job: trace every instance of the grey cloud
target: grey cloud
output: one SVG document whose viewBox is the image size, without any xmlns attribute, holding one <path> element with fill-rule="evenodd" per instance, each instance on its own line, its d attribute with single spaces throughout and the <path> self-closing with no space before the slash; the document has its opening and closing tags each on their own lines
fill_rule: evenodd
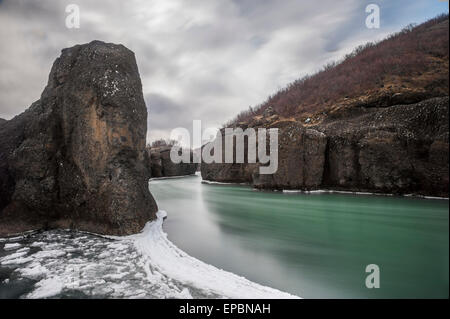
<svg viewBox="0 0 450 319">
<path fill-rule="evenodd" d="M 176 103 L 168 97 L 160 94 L 153 93 L 145 95 L 145 99 L 147 106 L 151 112 L 155 114 L 159 114 L 170 113 L 169 115 L 171 116 L 182 111 L 182 106 Z"/>
<path fill-rule="evenodd" d="M 153 93 L 145 95 L 145 99 L 150 115 L 148 118 L 148 127 L 152 129 L 163 130 L 169 131 L 177 127 L 187 127 L 192 126 L 192 121 L 190 118 L 190 110 L 182 105 L 177 103 L 168 97 L 160 94 Z"/>
<path fill-rule="evenodd" d="M 382 29 L 368 31 L 364 26 L 366 2 L 358 0 L 324 0 L 320 1 L 276 0 L 216 0 L 212 1 L 194 0 L 139 0 L 129 1 L 99 0 L 6 0 L 0 2 L 0 70 L 0 117 L 8 119 L 21 112 L 38 98 L 46 83 L 50 67 L 62 48 L 91 41 L 95 39 L 123 44 L 135 52 L 149 111 L 149 138 L 167 137 L 171 129 L 180 126 L 190 128 L 193 119 L 200 119 L 208 126 L 219 126 L 243 109 L 261 102 L 270 94 L 297 78 L 314 71 L 329 60 L 338 58 L 352 49 L 352 45 L 372 40 L 398 27 L 393 13 L 385 14 Z M 65 6 L 70 3 L 79 4 L 81 13 L 81 29 L 65 29 Z M 420 4 L 408 9 L 408 15 L 417 16 L 428 2 L 420 0 Z M 394 6 L 382 1 L 387 10 L 400 10 L 401 5 L 408 6 L 405 0 Z"/>
</svg>

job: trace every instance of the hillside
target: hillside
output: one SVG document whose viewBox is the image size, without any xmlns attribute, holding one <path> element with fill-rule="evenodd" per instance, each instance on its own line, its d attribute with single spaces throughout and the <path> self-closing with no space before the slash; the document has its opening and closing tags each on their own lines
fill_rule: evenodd
<svg viewBox="0 0 450 319">
<path fill-rule="evenodd" d="M 368 44 L 357 49 L 340 63 L 327 66 L 315 75 L 296 81 L 270 98 L 260 106 L 242 113 L 226 126 L 277 128 L 279 132 L 277 156 L 277 171 L 272 174 L 262 174 L 259 169 L 263 163 L 201 163 L 202 178 L 209 181 L 248 183 L 259 189 L 296 190 L 315 190 L 322 189 L 361 192 L 418 195 L 448 197 L 449 176 L 448 169 L 449 148 L 448 107 L 449 82 L 448 77 L 449 58 L 448 49 L 448 15 L 438 17 L 416 27 L 411 26 L 376 44 Z"/>
<path fill-rule="evenodd" d="M 232 126 L 264 121 L 270 123 L 281 120 L 299 121 L 307 126 L 320 124 L 327 117 L 339 117 L 350 109 L 361 107 L 385 107 L 401 104 L 412 104 L 429 98 L 449 95 L 449 15 L 441 15 L 418 26 L 411 25 L 377 43 L 368 43 L 357 48 L 340 62 L 328 64 L 318 73 L 295 81 L 269 98 L 260 105 L 242 112 L 225 126 Z"/>
</svg>

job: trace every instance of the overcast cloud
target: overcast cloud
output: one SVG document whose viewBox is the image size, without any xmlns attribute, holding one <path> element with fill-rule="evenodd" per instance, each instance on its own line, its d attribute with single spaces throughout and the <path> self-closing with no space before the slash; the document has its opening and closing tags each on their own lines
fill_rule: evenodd
<svg viewBox="0 0 450 319">
<path fill-rule="evenodd" d="M 442 12 L 448 12 L 448 4 L 437 0 L 401 1 L 322 0 L 318 1 L 270 0 L 146 0 L 116 1 L 0 0 L 0 117 L 9 119 L 25 110 L 34 101 L 38 99 L 45 85 L 52 64 L 63 48 L 97 39 L 107 42 L 121 43 L 135 52 L 142 80 L 144 94 L 149 114 L 149 140 L 168 136 L 171 129 L 180 126 L 190 128 L 193 119 L 201 119 L 204 126 L 219 126 L 250 105 L 260 104 L 268 96 L 295 79 L 316 71 L 324 64 L 341 57 L 357 45 L 379 39 L 411 22 L 421 22 Z M 381 6 L 381 29 L 367 29 L 365 25 L 365 6 L 371 2 Z M 65 6 L 71 3 L 78 4 L 81 12 L 81 29 L 67 29 L 65 25 Z"/>
</svg>

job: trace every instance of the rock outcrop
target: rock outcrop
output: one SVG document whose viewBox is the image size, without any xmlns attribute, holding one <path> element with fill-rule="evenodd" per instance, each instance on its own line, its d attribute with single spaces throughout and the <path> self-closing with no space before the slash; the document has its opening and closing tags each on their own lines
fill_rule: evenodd
<svg viewBox="0 0 450 319">
<path fill-rule="evenodd" d="M 283 121 L 269 126 L 269 128 L 279 128 L 278 167 L 276 173 L 263 175 L 259 174 L 259 169 L 254 171 L 253 176 L 253 185 L 258 188 L 281 189 L 310 189 L 318 187 L 322 184 L 323 173 L 325 160 L 325 152 L 327 144 L 327 140 L 325 134 L 313 129 L 307 129 L 297 122 Z"/>
<path fill-rule="evenodd" d="M 222 148 L 222 156 L 221 163 L 205 163 L 203 157 L 200 169 L 203 180 L 215 181 L 223 183 L 253 183 L 253 175 L 257 168 L 258 163 L 247 164 L 247 160 L 245 163 L 236 163 L 236 161 L 233 163 L 225 163 L 225 130 L 223 129 L 221 130 L 222 142 L 221 144 Z M 247 158 L 248 150 L 248 144 L 245 142 L 244 149 L 245 158 Z M 245 126 L 240 127 L 244 130 L 248 127 Z M 204 152 L 203 148 L 205 146 L 204 144 L 200 152 Z"/>
<path fill-rule="evenodd" d="M 434 196 L 448 197 L 449 174 L 448 167 L 449 150 L 448 97 L 431 99 L 409 105 L 399 105 L 386 108 L 370 109 L 363 112 L 355 110 L 356 115 L 336 120 L 326 121 L 317 127 L 326 134 L 328 139 L 327 160 L 324 178 L 324 187 L 373 191 L 387 193 L 407 194 L 411 193 Z"/>
<path fill-rule="evenodd" d="M 148 166 L 151 173 L 151 178 L 167 177 L 171 177 L 189 175 L 195 174 L 197 170 L 199 164 L 193 162 L 194 155 L 192 150 L 190 150 L 190 163 L 173 163 L 170 158 L 171 146 L 162 146 L 149 149 L 146 150 L 149 154 L 148 158 L 149 158 Z"/>
<path fill-rule="evenodd" d="M 278 170 L 275 174 L 259 175 L 257 169 L 259 164 L 226 164 L 214 163 L 210 164 L 202 163 L 201 170 L 203 179 L 215 181 L 240 183 L 247 182 L 258 188 L 273 189 L 298 189 L 309 190 L 321 188 L 345 190 L 403 194 L 415 194 L 448 197 L 449 174 L 448 167 L 449 150 L 448 97 L 428 99 L 415 104 L 389 106 L 391 107 L 345 110 L 345 115 L 330 117 L 318 125 L 306 127 L 295 121 L 277 121 L 273 123 L 265 123 L 265 127 L 279 128 L 279 145 Z"/>
<path fill-rule="evenodd" d="M 39 100 L 23 113 L 0 125 L 0 236 L 32 229 L 61 227 L 71 228 L 104 234 L 125 235 L 140 231 L 146 222 L 155 218 L 157 206 L 148 189 L 149 172 L 144 163 L 147 115 L 140 79 L 134 53 L 123 46 L 96 41 L 62 50 L 61 56 L 55 61 L 48 79 L 48 83 Z"/>
<path fill-rule="evenodd" d="M 201 168 L 202 179 L 226 183 L 249 183 L 258 188 L 265 189 L 308 188 L 319 186 L 322 182 L 322 174 L 324 166 L 326 143 L 327 143 L 325 135 L 315 130 L 305 128 L 297 122 L 293 121 L 280 121 L 275 124 L 266 126 L 269 128 L 278 128 L 279 132 L 278 140 L 279 144 L 278 151 L 278 168 L 275 174 L 260 174 L 259 169 L 262 164 L 257 161 L 257 163 L 249 163 L 246 161 L 248 154 L 248 143 L 244 144 L 244 157 L 245 163 L 225 163 L 225 132 L 221 129 L 222 143 L 222 163 L 202 163 Z M 244 131 L 247 127 L 241 127 Z M 266 145 L 266 149 L 269 149 L 269 145 Z M 255 127 L 255 134 L 258 127 Z"/>
</svg>

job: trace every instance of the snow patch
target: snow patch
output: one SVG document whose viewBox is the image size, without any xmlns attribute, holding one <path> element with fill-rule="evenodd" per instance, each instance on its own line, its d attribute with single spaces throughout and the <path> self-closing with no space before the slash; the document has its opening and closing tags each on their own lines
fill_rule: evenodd
<svg viewBox="0 0 450 319">
<path fill-rule="evenodd" d="M 283 193 L 291 193 L 314 194 L 321 194 L 325 193 L 330 194 L 336 193 L 337 194 L 345 194 L 360 195 L 383 196 L 396 196 L 395 194 L 387 193 L 360 192 L 356 191 L 331 190 L 327 190 L 321 189 L 308 191 L 306 190 L 300 190 L 296 189 L 292 190 L 288 189 L 286 190 L 282 190 Z M 414 194 L 406 194 L 404 195 L 399 195 L 399 196 L 419 198 L 437 200 L 449 200 L 449 198 L 444 197 L 440 197 L 426 196 Z"/>
<path fill-rule="evenodd" d="M 58 278 L 47 278 L 49 279 L 44 279 L 40 281 L 36 284 L 37 289 L 36 289 L 31 293 L 27 295 L 27 298 L 34 299 L 48 298 L 54 296 L 58 294 L 62 291 L 64 286 L 60 279 Z"/>
<path fill-rule="evenodd" d="M 149 181 L 154 181 L 170 179 L 178 179 L 187 177 L 198 176 L 198 175 L 194 173 L 194 174 L 183 175 L 173 176 L 157 177 L 150 178 Z"/>
<path fill-rule="evenodd" d="M 4 245 L 4 250 L 8 251 L 10 250 L 14 250 L 20 248 L 22 245 L 18 243 L 8 243 Z"/>
<path fill-rule="evenodd" d="M 16 252 L 14 253 L 1 258 L 0 259 L 0 264 L 3 265 L 22 264 L 32 260 L 28 258 L 24 258 L 24 256 L 28 253 L 25 251 L 21 251 L 23 252 Z"/>
<path fill-rule="evenodd" d="M 246 183 L 239 183 L 223 182 L 212 181 L 206 180 L 202 180 L 201 182 L 202 184 L 217 185 L 243 185 L 248 186 L 248 184 Z"/>
</svg>

